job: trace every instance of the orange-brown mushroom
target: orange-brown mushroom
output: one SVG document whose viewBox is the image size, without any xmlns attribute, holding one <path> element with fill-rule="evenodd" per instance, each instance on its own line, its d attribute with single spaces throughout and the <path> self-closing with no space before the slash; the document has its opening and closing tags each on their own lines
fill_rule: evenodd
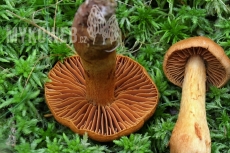
<svg viewBox="0 0 230 153">
<path fill-rule="evenodd" d="M 206 37 L 201 36 L 199 37 L 194 37 L 183 40 L 176 43 L 170 47 L 165 56 L 163 66 L 164 72 L 168 79 L 173 83 L 178 86 L 182 87 L 182 95 L 180 109 L 177 122 L 173 130 L 169 145 L 170 145 L 170 152 L 173 153 L 197 152 L 202 153 L 211 153 L 211 140 L 206 118 L 205 101 L 206 84 L 211 84 L 220 87 L 224 85 L 227 81 L 230 75 L 230 65 L 229 60 L 224 51 L 221 47 L 210 39 Z"/>
<path fill-rule="evenodd" d="M 116 55 L 115 48 L 118 42 L 116 41 L 112 43 L 107 39 L 103 42 L 102 36 L 98 34 L 95 40 L 91 39 L 86 31 L 87 27 L 86 21 L 93 3 L 95 4 L 99 1 L 92 1 L 88 0 L 81 6 L 75 16 L 73 28 L 77 28 L 77 33 L 73 33 L 73 37 L 81 37 L 83 33 L 87 38 L 87 43 L 83 43 L 78 41 L 74 42 L 74 46 L 79 55 L 73 56 L 66 59 L 63 63 L 58 62 L 49 73 L 50 82 L 45 84 L 45 95 L 47 104 L 56 120 L 62 124 L 67 126 L 73 131 L 82 135 L 87 132 L 89 137 L 95 140 L 102 142 L 111 141 L 120 137 L 136 131 L 142 127 L 145 121 L 151 117 L 155 110 L 158 102 L 159 97 L 157 88 L 154 83 L 145 70 L 141 65 L 129 58 L 121 55 Z M 106 2 L 102 7 L 111 7 L 116 2 L 111 0 Z M 111 11 L 109 14 L 105 14 L 107 17 L 112 15 Z M 101 9 L 102 2 L 97 4 Z M 112 11 L 113 7 L 107 10 Z M 112 49 L 114 51 L 107 51 Z"/>
</svg>

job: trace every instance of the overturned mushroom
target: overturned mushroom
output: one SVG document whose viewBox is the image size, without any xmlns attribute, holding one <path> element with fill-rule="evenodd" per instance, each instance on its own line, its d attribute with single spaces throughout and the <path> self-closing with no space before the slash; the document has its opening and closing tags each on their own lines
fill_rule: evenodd
<svg viewBox="0 0 230 153">
<path fill-rule="evenodd" d="M 181 101 L 180 110 L 176 124 L 173 130 L 169 145 L 170 145 L 170 153 L 183 153 L 187 152 L 191 153 L 195 152 L 204 153 L 211 153 L 211 140 L 206 118 L 205 101 L 206 84 L 211 84 L 220 87 L 224 85 L 227 81 L 230 75 L 230 65 L 229 60 L 222 48 L 210 39 L 205 37 L 199 36 L 201 37 L 194 37 L 183 40 L 176 43 L 170 47 L 165 56 L 164 59 L 163 67 L 165 74 L 170 81 L 176 85 L 182 87 L 182 96 Z"/>
<path fill-rule="evenodd" d="M 58 62 L 50 72 L 49 77 L 52 81 L 45 84 L 45 93 L 46 101 L 50 109 L 56 120 L 62 124 L 67 126 L 76 133 L 83 134 L 87 132 L 90 138 L 99 141 L 104 142 L 113 140 L 136 131 L 141 128 L 146 120 L 150 118 L 155 111 L 159 97 L 157 88 L 145 70 L 141 65 L 129 58 L 121 55 L 116 55 L 115 49 L 118 44 L 118 40 L 112 41 L 108 38 L 102 38 L 106 35 L 99 34 L 90 36 L 87 21 L 87 17 L 93 12 L 89 11 L 93 8 L 104 10 L 101 14 L 107 22 L 114 13 L 116 5 L 115 1 L 94 1 L 87 0 L 79 9 L 74 18 L 73 28 L 77 28 L 77 32 L 73 31 L 72 35 L 74 46 L 79 55 L 73 56 L 66 59 L 63 63 Z M 85 44 L 77 40 L 83 37 L 87 39 Z M 106 22 L 96 28 L 105 28 L 108 32 L 108 27 L 104 27 Z M 110 35 L 114 31 L 109 31 Z M 101 29 L 96 32 L 100 32 Z"/>
</svg>

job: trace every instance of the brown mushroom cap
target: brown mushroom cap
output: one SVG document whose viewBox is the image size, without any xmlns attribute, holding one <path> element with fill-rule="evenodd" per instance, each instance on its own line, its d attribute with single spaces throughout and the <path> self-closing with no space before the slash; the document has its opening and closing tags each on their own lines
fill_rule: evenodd
<svg viewBox="0 0 230 153">
<path fill-rule="evenodd" d="M 190 56 L 194 55 L 198 55 L 203 58 L 204 62 L 205 62 L 207 78 L 207 83 L 220 87 L 222 86 L 227 82 L 230 75 L 230 62 L 223 49 L 223 48 L 210 39 L 206 37 L 200 36 L 196 37 L 192 37 L 184 40 L 182 40 L 176 43 L 170 47 L 165 55 L 164 60 L 163 66 L 164 72 L 166 76 L 170 81 L 176 85 L 181 87 L 184 78 L 185 66 Z"/>
<path fill-rule="evenodd" d="M 113 140 L 136 131 L 141 128 L 146 120 L 150 118 L 155 111 L 159 97 L 157 88 L 143 67 L 136 62 L 127 57 L 117 55 L 115 92 L 114 93 L 115 97 L 114 102 L 110 105 L 104 106 L 96 105 L 87 101 L 85 97 L 86 93 L 84 75 L 84 71 L 79 56 L 73 56 L 68 58 L 62 63 L 58 62 L 50 72 L 49 77 L 52 81 L 45 84 L 45 95 L 46 101 L 52 113 L 57 121 L 68 127 L 75 132 L 83 135 L 86 131 L 91 139 L 104 142 Z"/>
</svg>

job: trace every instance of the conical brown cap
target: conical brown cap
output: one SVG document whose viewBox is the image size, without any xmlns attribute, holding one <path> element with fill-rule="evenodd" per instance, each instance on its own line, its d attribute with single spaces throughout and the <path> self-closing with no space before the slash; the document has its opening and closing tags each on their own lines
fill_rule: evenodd
<svg viewBox="0 0 230 153">
<path fill-rule="evenodd" d="M 136 62 L 127 57 L 121 56 L 117 56 L 116 72 L 115 99 L 111 105 L 103 106 L 92 104 L 85 99 L 86 92 L 84 76 L 84 71 L 79 56 L 68 57 L 63 63 L 58 62 L 50 72 L 49 77 L 52 81 L 45 84 L 45 95 L 46 101 L 52 113 L 57 121 L 71 128 L 75 132 L 81 134 L 88 133 L 89 137 L 95 140 L 103 142 L 107 141 L 111 141 L 120 137 L 134 132 L 141 128 L 146 120 L 150 118 L 155 111 L 158 102 L 159 96 L 157 88 L 142 66 Z"/>
<path fill-rule="evenodd" d="M 207 83 L 220 87 L 224 85 L 228 80 L 230 75 L 230 62 L 224 51 L 220 46 L 210 39 L 206 37 L 200 36 L 196 37 L 193 37 L 183 40 L 180 41 L 171 46 L 165 55 L 164 60 L 163 66 L 164 72 L 168 79 L 173 83 L 181 87 L 184 78 L 185 66 L 190 56 L 194 55 L 198 55 L 203 58 L 204 62 L 205 62 L 207 78 Z"/>
</svg>

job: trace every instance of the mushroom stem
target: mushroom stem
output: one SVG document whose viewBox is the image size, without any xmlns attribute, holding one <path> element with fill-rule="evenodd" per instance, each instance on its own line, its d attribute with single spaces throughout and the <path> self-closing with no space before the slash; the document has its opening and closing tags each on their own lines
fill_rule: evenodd
<svg viewBox="0 0 230 153">
<path fill-rule="evenodd" d="M 81 58 L 82 65 L 84 69 L 85 73 L 86 89 L 86 99 L 90 102 L 96 105 L 100 105 L 104 106 L 112 103 L 114 99 L 115 78 L 116 60 L 116 54 L 115 50 L 119 43 L 119 37 L 113 36 L 118 34 L 119 28 L 115 22 L 114 16 L 116 7 L 117 6 L 116 1 L 112 0 L 108 1 L 104 0 L 99 1 L 97 0 L 86 0 L 80 7 L 75 15 L 74 20 L 72 27 L 72 38 L 74 46 L 78 54 Z M 109 25 L 113 23 L 113 26 Z M 114 21 L 111 23 L 109 22 Z"/>
<path fill-rule="evenodd" d="M 206 116 L 205 104 L 206 76 L 206 71 L 204 63 L 200 56 L 194 55 L 188 61 L 186 65 L 183 85 L 182 86 L 182 96 L 179 115 L 170 140 L 170 153 L 186 153 L 184 152 L 195 153 L 197 152 L 202 153 L 211 153 L 211 140 L 207 123 Z"/>
<path fill-rule="evenodd" d="M 106 52 L 107 56 L 106 58 L 90 60 L 91 61 L 84 60 L 84 58 L 81 58 L 82 64 L 85 72 L 86 90 L 86 98 L 88 101 L 93 103 L 99 105 L 103 106 L 111 104 L 114 100 L 115 79 L 116 58 L 116 53 L 114 50 L 113 52 L 107 53 Z M 103 52 L 105 51 L 100 51 Z"/>
</svg>

